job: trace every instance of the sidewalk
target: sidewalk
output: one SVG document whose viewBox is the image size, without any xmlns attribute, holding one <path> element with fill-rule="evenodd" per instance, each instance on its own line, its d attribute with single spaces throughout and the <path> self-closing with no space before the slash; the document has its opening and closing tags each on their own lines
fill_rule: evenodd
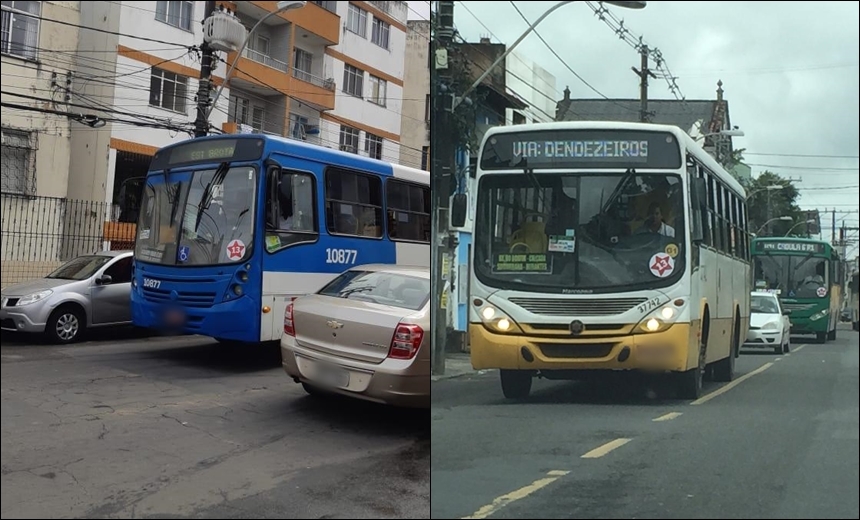
<svg viewBox="0 0 860 520">
<path fill-rule="evenodd" d="M 442 375 L 431 375 L 431 381 L 436 381 L 449 379 L 478 373 L 483 371 L 474 370 L 471 364 L 469 353 L 462 353 L 447 353 L 446 358 L 445 373 Z"/>
</svg>

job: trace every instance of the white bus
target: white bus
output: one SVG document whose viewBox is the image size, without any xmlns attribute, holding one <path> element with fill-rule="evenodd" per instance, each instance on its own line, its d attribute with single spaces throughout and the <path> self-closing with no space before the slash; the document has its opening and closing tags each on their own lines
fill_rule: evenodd
<svg viewBox="0 0 860 520">
<path fill-rule="evenodd" d="M 851 311 L 851 319 L 853 330 L 860 331 L 860 271 L 855 271 L 850 278 L 848 296 L 847 294 L 848 307 Z"/>
<path fill-rule="evenodd" d="M 682 130 L 674 126 L 615 122 L 559 122 L 491 128 L 484 137 L 478 159 L 469 305 L 469 339 L 474 369 L 500 369 L 502 391 L 507 398 L 520 399 L 529 396 L 533 378 L 574 379 L 596 370 L 638 370 L 673 373 L 680 397 L 698 399 L 707 376 L 719 381 L 732 381 L 736 356 L 748 330 L 751 285 L 750 244 L 745 191 L 731 175 Z"/>
</svg>

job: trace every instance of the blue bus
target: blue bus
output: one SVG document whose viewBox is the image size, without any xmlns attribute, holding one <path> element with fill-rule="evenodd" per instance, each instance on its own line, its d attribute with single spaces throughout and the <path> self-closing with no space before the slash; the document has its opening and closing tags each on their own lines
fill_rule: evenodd
<svg viewBox="0 0 860 520">
<path fill-rule="evenodd" d="M 282 316 L 290 298 L 313 292 L 351 266 L 375 263 L 429 266 L 430 216 L 429 172 L 419 170 L 275 136 L 246 134 L 197 138 L 164 147 L 153 156 L 142 196 L 136 234 L 131 302 L 133 323 L 139 327 L 208 336 L 222 341 L 260 342 L 280 340 L 283 329 Z"/>
</svg>

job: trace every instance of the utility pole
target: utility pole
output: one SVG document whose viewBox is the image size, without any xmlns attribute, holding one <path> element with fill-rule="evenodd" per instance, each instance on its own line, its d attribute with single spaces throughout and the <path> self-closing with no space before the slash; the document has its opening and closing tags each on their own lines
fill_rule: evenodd
<svg viewBox="0 0 860 520">
<path fill-rule="evenodd" d="M 439 1 L 431 47 L 431 82 L 433 106 L 431 121 L 431 153 L 432 235 L 431 250 L 432 270 L 431 274 L 432 294 L 435 299 L 431 308 L 431 336 L 432 374 L 444 375 L 447 331 L 447 307 L 442 300 L 447 294 L 447 277 L 443 271 L 444 259 L 447 253 L 447 219 L 443 218 L 444 209 L 449 205 L 450 193 L 450 180 L 455 170 L 453 164 L 455 160 L 452 136 L 452 124 L 453 92 L 451 83 L 452 73 L 449 61 L 449 50 L 454 34 L 454 1 Z"/>
<path fill-rule="evenodd" d="M 204 38 L 203 44 L 201 46 L 201 66 L 200 77 L 197 96 L 197 115 L 195 123 L 195 137 L 202 137 L 208 135 L 209 122 L 207 115 L 210 98 L 211 78 L 213 68 L 214 54 L 214 50 Z M 205 3 L 204 20 L 212 14 L 216 9 L 216 1 L 212 0 Z"/>
<path fill-rule="evenodd" d="M 641 64 L 641 70 L 638 70 L 634 67 L 630 67 L 633 71 L 640 79 L 640 122 L 649 122 L 650 115 L 648 111 L 648 77 L 656 79 L 656 75 L 648 68 L 649 49 L 647 45 L 640 44 Z"/>
</svg>

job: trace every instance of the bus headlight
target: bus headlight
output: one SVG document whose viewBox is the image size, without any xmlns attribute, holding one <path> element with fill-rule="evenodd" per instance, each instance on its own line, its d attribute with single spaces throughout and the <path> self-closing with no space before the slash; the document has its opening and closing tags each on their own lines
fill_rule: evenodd
<svg viewBox="0 0 860 520">
<path fill-rule="evenodd" d="M 652 333 L 661 332 L 669 329 L 676 321 L 680 315 L 685 303 L 683 300 L 677 300 L 666 304 L 645 316 L 634 330 L 634 333 Z"/>
<path fill-rule="evenodd" d="M 817 321 L 825 317 L 829 314 L 829 309 L 824 309 L 810 316 L 810 320 L 813 321 Z"/>
<path fill-rule="evenodd" d="M 516 322 L 499 309 L 491 305 L 486 305 L 478 311 L 483 325 L 488 329 L 493 332 L 501 334 L 522 334 L 523 332 Z"/>
</svg>

